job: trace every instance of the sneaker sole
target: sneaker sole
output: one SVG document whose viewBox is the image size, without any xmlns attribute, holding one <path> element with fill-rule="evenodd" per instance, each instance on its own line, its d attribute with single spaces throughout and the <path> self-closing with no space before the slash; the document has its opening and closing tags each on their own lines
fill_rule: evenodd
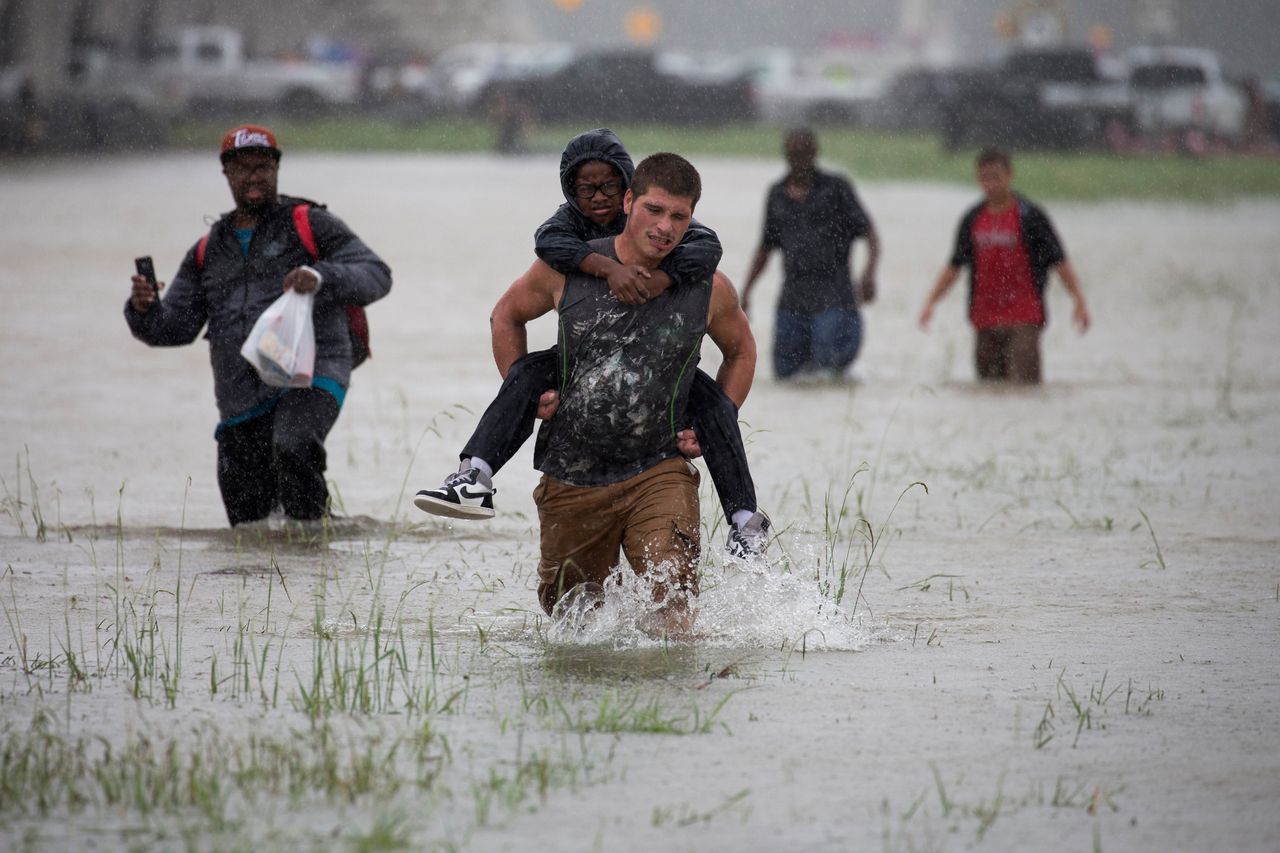
<svg viewBox="0 0 1280 853">
<path fill-rule="evenodd" d="M 485 520 L 495 517 L 495 509 L 487 507 L 470 505 L 462 505 L 442 500 L 431 496 L 419 495 L 414 498 L 414 505 L 421 510 L 433 515 L 452 518 Z"/>
</svg>

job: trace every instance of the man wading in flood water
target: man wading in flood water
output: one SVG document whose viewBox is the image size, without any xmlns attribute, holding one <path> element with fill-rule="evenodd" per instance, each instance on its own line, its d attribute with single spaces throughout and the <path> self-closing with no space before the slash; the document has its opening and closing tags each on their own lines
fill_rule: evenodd
<svg viewBox="0 0 1280 853">
<path fill-rule="evenodd" d="M 177 346 L 192 343 L 206 326 L 220 421 L 216 427 L 218 484 L 231 525 L 263 519 L 279 507 L 290 520 L 315 520 L 329 514 L 324 441 L 340 412 L 361 341 L 354 332 L 348 306 L 363 307 L 386 295 L 391 286 L 390 268 L 341 221 L 318 204 L 277 194 L 278 165 L 282 152 L 268 129 L 247 124 L 227 132 L 222 142 L 220 159 L 236 208 L 213 224 L 211 231 L 188 251 L 169 288 L 136 275 L 123 313 L 134 336 L 151 346 Z M 284 390 L 266 385 L 239 350 L 261 314 L 287 289 L 314 294 L 315 368 L 311 387 Z"/>
<path fill-rule="evenodd" d="M 755 342 L 732 285 L 719 273 L 669 289 L 642 304 L 627 305 L 614 298 L 602 281 L 584 273 L 565 276 L 539 260 L 501 297 L 491 317 L 494 356 L 502 373 L 527 351 L 527 323 L 554 310 L 559 316 L 562 361 L 559 406 L 545 425 L 545 450 L 538 464 L 544 475 L 534 493 L 540 521 L 539 601 L 548 614 L 570 592 L 587 600 L 596 595 L 623 553 L 634 572 L 650 578 L 664 633 L 686 636 L 692 627 L 700 533 L 697 472 L 681 455 L 676 443 L 704 335 L 709 335 L 724 357 L 716 378 L 724 393 L 739 407 L 750 389 L 755 368 Z M 623 201 L 628 220 L 620 236 L 591 241 L 590 248 L 620 262 L 654 269 L 681 240 L 701 193 L 700 175 L 679 155 L 664 153 L 649 157 L 638 166 Z"/>
</svg>

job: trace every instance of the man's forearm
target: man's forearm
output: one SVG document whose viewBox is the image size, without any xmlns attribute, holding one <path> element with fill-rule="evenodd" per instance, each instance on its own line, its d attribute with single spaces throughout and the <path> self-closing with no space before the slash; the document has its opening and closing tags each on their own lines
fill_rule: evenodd
<svg viewBox="0 0 1280 853">
<path fill-rule="evenodd" d="M 1077 277 L 1073 268 L 1068 261 L 1064 260 L 1057 265 L 1056 270 L 1063 282 L 1070 295 L 1077 301 L 1083 301 L 1083 293 L 1079 285 Z"/>
<path fill-rule="evenodd" d="M 878 264 L 881 250 L 880 241 L 876 232 L 872 231 L 867 234 L 868 253 L 863 275 L 865 277 L 874 277 Z"/>
<path fill-rule="evenodd" d="M 747 274 L 743 289 L 744 293 L 750 290 L 759 276 L 763 272 L 768 260 L 768 252 L 763 249 L 759 249 L 753 258 L 752 262 Z"/>
<path fill-rule="evenodd" d="M 607 279 L 609 275 L 620 263 L 599 253 L 593 252 L 583 259 L 579 265 L 579 269 L 585 274 L 599 278 Z"/>
<path fill-rule="evenodd" d="M 959 269 L 948 265 L 940 274 L 926 300 L 926 305 L 931 307 L 937 303 L 947 292 L 955 282 L 959 275 Z"/>
<path fill-rule="evenodd" d="M 722 363 L 717 373 L 716 380 L 721 389 L 734 403 L 739 409 L 744 404 L 752 385 L 755 369 L 755 358 L 751 356 L 740 356 L 726 357 Z"/>
<path fill-rule="evenodd" d="M 758 278 L 764 270 L 768 260 L 768 252 L 763 249 L 759 249 L 753 259 L 745 279 L 740 295 L 740 301 L 745 312 L 749 303 L 749 296 Z"/>
<path fill-rule="evenodd" d="M 496 317 L 491 317 L 492 350 L 496 366 L 504 380 L 512 364 L 517 360 L 527 354 L 527 331 L 526 326 Z"/>
</svg>

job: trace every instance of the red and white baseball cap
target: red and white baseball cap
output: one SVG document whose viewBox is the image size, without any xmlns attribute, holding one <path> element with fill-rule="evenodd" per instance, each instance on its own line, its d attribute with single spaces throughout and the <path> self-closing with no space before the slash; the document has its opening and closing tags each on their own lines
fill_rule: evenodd
<svg viewBox="0 0 1280 853">
<path fill-rule="evenodd" d="M 230 130 L 224 135 L 221 146 L 220 160 L 225 163 L 242 151 L 263 151 L 269 153 L 278 161 L 281 155 L 275 135 L 268 129 L 258 125 L 247 124 L 238 126 Z"/>
</svg>

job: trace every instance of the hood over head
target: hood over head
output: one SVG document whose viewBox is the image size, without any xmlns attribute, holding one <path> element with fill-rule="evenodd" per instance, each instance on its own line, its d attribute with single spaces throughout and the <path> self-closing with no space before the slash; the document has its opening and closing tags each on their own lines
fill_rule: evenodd
<svg viewBox="0 0 1280 853">
<path fill-rule="evenodd" d="M 608 128 L 598 128 L 578 134 L 569 141 L 562 154 L 560 166 L 560 180 L 564 196 L 570 204 L 575 204 L 572 179 L 578 167 L 587 161 L 599 160 L 610 164 L 619 170 L 626 186 L 630 187 L 634 171 L 634 164 L 619 138 Z"/>
</svg>

